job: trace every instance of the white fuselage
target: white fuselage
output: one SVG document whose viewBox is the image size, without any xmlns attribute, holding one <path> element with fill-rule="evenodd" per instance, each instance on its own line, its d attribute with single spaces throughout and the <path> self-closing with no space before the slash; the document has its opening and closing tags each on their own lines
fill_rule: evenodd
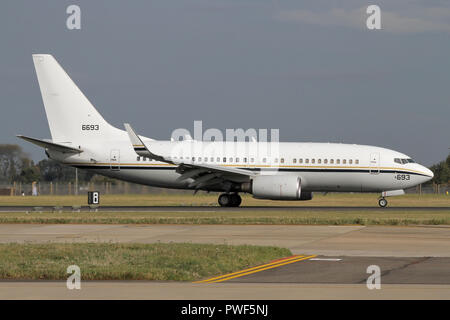
<svg viewBox="0 0 450 320">
<path fill-rule="evenodd" d="M 433 175 L 431 171 L 422 165 L 413 162 L 403 163 L 394 162 L 394 159 L 409 159 L 407 155 L 391 150 L 373 146 L 333 143 L 297 143 L 289 142 L 277 144 L 276 151 L 266 155 L 267 144 L 252 142 L 205 142 L 187 141 L 180 142 L 144 140 L 158 154 L 170 157 L 180 163 L 205 164 L 246 169 L 264 174 L 279 175 L 293 175 L 301 177 L 302 191 L 343 192 L 379 192 L 409 188 L 430 180 Z M 123 139 L 106 141 L 100 145 L 87 143 L 83 146 L 84 152 L 77 155 L 70 155 L 49 151 L 51 157 L 65 164 L 84 169 L 88 169 L 100 174 L 135 183 L 167 188 L 190 189 L 188 180 L 179 181 L 180 174 L 176 170 L 176 165 L 156 161 L 137 156 L 124 131 Z M 205 190 L 222 191 L 214 188 L 201 188 Z M 249 178 L 242 178 L 238 183 L 244 182 Z"/>
</svg>

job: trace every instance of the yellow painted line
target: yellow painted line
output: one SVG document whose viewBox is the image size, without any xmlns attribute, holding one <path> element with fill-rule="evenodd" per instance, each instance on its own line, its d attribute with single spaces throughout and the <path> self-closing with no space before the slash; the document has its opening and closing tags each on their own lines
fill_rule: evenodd
<svg viewBox="0 0 450 320">
<path fill-rule="evenodd" d="M 295 256 L 285 257 L 287 258 L 278 259 L 269 263 L 257 266 L 242 270 L 232 273 L 219 276 L 212 278 L 207 279 L 194 282 L 195 283 L 201 283 L 211 281 L 217 279 L 218 279 L 245 272 L 261 268 L 267 266 L 281 263 L 289 260 L 299 259 L 297 258 L 305 257 L 302 255 L 293 255 Z"/>
<path fill-rule="evenodd" d="M 262 271 L 278 267 L 296 262 L 302 261 L 305 260 L 316 257 L 316 255 L 311 255 L 313 256 L 304 257 L 299 259 L 293 260 L 275 265 L 266 267 L 264 268 L 242 274 L 237 275 L 229 277 L 215 281 L 213 281 L 214 283 L 221 282 L 235 278 Z M 211 283 L 213 282 L 208 282 Z"/>
<path fill-rule="evenodd" d="M 241 272 L 237 274 L 229 274 L 222 277 L 216 280 L 210 279 L 204 282 L 207 283 L 217 283 L 229 280 L 247 275 L 252 274 L 270 269 L 282 266 L 293 263 L 310 259 L 316 257 L 316 255 L 312 255 L 310 256 L 300 256 L 296 258 L 292 259 L 288 261 L 280 261 L 277 263 L 270 265 L 269 264 L 261 266 L 261 267 L 251 271 L 245 272 Z"/>
</svg>

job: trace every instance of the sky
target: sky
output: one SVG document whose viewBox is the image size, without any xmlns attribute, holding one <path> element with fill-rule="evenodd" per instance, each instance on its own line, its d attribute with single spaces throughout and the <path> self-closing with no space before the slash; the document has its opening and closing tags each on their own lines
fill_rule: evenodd
<svg viewBox="0 0 450 320">
<path fill-rule="evenodd" d="M 450 150 L 450 2 L 441 0 L 345 1 L 187 0 L 161 1 L 135 0 L 57 1 L 7 0 L 2 3 L 0 14 L 0 97 L 1 101 L 0 142 L 19 144 L 36 161 L 45 158 L 43 150 L 15 137 L 17 133 L 39 138 L 51 138 L 31 57 L 32 53 L 48 53 L 54 56 L 106 120 L 121 129 L 126 121 L 143 135 L 156 139 L 169 139 L 173 130 L 183 127 L 193 132 L 194 120 L 202 120 L 204 129 L 217 128 L 223 131 L 236 128 L 279 129 L 280 141 L 319 142 L 337 142 L 374 145 L 397 150 L 428 166 L 445 159 Z M 368 6 L 374 4 L 381 8 L 381 30 L 369 30 L 366 25 Z M 81 11 L 81 29 L 68 30 L 66 8 L 71 5 L 78 5 Z"/>
</svg>

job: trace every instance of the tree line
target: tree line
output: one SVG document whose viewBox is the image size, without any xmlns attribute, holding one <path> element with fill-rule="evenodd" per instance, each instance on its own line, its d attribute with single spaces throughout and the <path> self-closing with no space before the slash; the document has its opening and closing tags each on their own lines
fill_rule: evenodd
<svg viewBox="0 0 450 320">
<path fill-rule="evenodd" d="M 19 182 L 26 183 L 30 183 L 34 181 L 59 182 L 73 182 L 75 179 L 75 169 L 71 167 L 65 166 L 51 159 L 44 159 L 35 164 L 28 154 L 24 152 L 19 145 L 11 144 L 0 144 L 0 182 L 5 183 Z M 430 169 L 434 174 L 433 182 L 437 184 L 448 184 L 450 181 L 450 154 L 445 160 L 431 166 Z M 94 178 L 95 174 L 85 170 L 78 170 L 78 182 L 88 182 Z"/>
<path fill-rule="evenodd" d="M 25 153 L 19 145 L 11 144 L 0 144 L 0 182 L 5 183 L 21 182 L 22 183 L 30 183 L 34 181 L 51 182 L 73 182 L 75 179 L 75 168 L 65 166 L 51 159 L 44 159 L 36 163 Z M 78 182 L 88 182 L 93 178 L 94 174 L 85 170 L 78 170 Z"/>
<path fill-rule="evenodd" d="M 437 184 L 446 184 L 450 183 L 450 155 L 448 156 L 447 156 L 446 160 L 440 162 L 436 164 L 431 166 L 430 169 L 434 174 L 434 177 L 432 181 Z"/>
</svg>

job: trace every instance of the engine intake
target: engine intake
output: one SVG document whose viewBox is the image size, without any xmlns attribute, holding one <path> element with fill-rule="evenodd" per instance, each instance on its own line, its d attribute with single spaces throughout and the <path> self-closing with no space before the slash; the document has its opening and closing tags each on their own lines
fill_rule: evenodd
<svg viewBox="0 0 450 320">
<path fill-rule="evenodd" d="M 241 187 L 242 191 L 252 193 L 254 198 L 262 199 L 281 200 L 312 200 L 312 192 L 301 192 L 301 178 L 296 176 L 290 176 L 286 175 L 282 176 L 268 176 L 261 175 L 255 177 L 248 183 L 243 183 Z"/>
</svg>

